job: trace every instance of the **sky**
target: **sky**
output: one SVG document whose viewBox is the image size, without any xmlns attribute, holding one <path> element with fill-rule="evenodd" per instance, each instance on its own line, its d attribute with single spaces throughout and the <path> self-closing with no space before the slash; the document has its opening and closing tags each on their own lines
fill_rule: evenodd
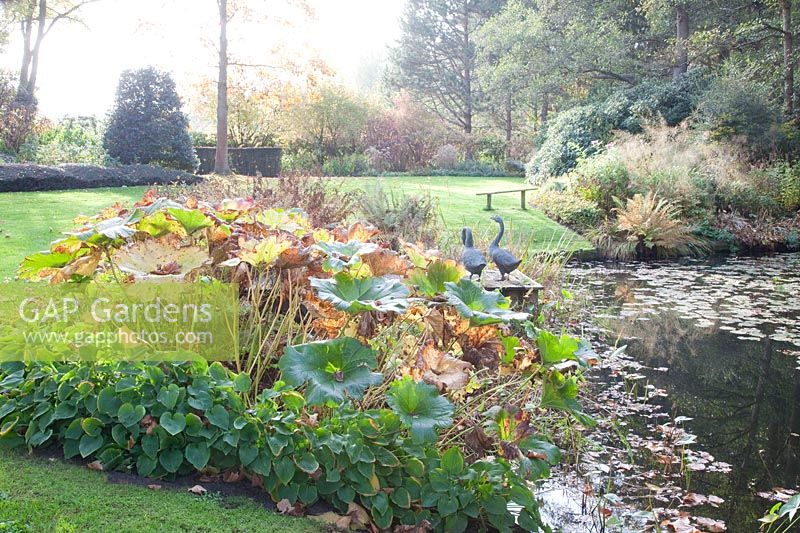
<svg viewBox="0 0 800 533">
<path fill-rule="evenodd" d="M 123 70 L 151 65 L 172 72 L 181 93 L 186 93 L 202 78 L 216 78 L 217 3 L 213 0 L 103 0 L 83 7 L 80 13 L 84 24 L 60 22 L 44 40 L 40 57 L 38 95 L 41 112 L 54 120 L 63 116 L 104 115 L 112 105 L 118 77 Z M 406 0 L 306 0 L 314 12 L 312 18 L 296 8 L 290 0 L 241 0 L 250 11 L 238 13 L 229 27 L 230 57 L 246 63 L 271 64 L 280 55 L 292 57 L 319 57 L 335 70 L 340 81 L 355 88 L 370 66 L 385 55 L 386 50 L 399 36 L 399 20 Z M 0 68 L 17 71 L 21 56 L 21 49 L 16 31 L 10 44 L 0 56 Z"/>
</svg>

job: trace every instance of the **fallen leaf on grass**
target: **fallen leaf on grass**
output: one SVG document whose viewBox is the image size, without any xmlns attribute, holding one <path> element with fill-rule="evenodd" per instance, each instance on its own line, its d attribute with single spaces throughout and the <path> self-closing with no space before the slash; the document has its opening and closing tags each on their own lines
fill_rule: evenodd
<svg viewBox="0 0 800 533">
<path fill-rule="evenodd" d="M 207 489 L 200 485 L 196 485 L 188 489 L 188 493 L 189 492 L 193 494 L 201 496 L 206 494 L 207 493 Z"/>
</svg>

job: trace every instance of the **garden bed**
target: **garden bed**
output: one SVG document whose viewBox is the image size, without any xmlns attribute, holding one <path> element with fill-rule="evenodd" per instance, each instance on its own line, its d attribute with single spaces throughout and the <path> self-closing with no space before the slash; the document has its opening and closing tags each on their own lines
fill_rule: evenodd
<svg viewBox="0 0 800 533">
<path fill-rule="evenodd" d="M 0 192 L 19 192 L 94 188 L 178 183 L 194 183 L 202 179 L 195 175 L 184 171 L 167 169 L 150 165 L 127 165 L 116 167 L 103 167 L 91 165 L 62 165 L 58 167 L 29 164 L 2 164 L 0 168 Z"/>
</svg>

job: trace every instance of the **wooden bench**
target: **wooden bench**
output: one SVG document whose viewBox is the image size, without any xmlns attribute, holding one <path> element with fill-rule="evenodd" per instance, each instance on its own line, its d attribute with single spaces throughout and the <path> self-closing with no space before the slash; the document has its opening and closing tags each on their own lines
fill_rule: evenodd
<svg viewBox="0 0 800 533">
<path fill-rule="evenodd" d="M 535 187 L 528 187 L 530 188 L 525 188 L 509 190 L 497 191 L 481 193 L 476 193 L 476 196 L 486 196 L 486 205 L 485 210 L 489 211 L 493 210 L 492 207 L 492 196 L 496 194 L 500 194 L 513 193 L 520 192 L 520 207 L 523 211 L 527 209 L 526 202 L 526 192 L 528 191 L 535 190 Z"/>
</svg>

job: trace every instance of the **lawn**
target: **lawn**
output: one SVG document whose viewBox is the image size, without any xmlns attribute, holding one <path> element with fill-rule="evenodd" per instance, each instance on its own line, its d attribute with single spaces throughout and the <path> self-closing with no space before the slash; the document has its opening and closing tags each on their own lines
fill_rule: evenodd
<svg viewBox="0 0 800 533">
<path fill-rule="evenodd" d="M 130 187 L 48 192 L 0 193 L 0 279 L 13 276 L 19 262 L 25 255 L 48 248 L 49 243 L 61 236 L 61 232 L 71 229 L 73 219 L 80 214 L 91 215 L 116 202 L 129 203 L 142 197 L 146 187 Z M 445 236 L 455 242 L 462 226 L 472 226 L 478 246 L 485 247 L 495 234 L 498 226 L 489 219 L 490 213 L 484 211 L 485 197 L 474 196 L 478 192 L 514 189 L 524 186 L 522 178 L 430 177 L 382 178 L 384 189 L 397 194 L 429 193 L 438 200 Z M 590 243 L 577 234 L 553 221 L 536 209 L 520 210 L 518 193 L 493 196 L 494 212 L 506 220 L 508 242 L 514 243 L 518 249 L 533 251 L 548 249 L 570 250 L 591 249 Z M 348 183 L 368 191 L 374 188 L 377 178 L 348 178 Z"/>
<path fill-rule="evenodd" d="M 244 496 L 226 497 L 211 493 L 204 496 L 196 496 L 182 490 L 152 490 L 142 486 L 108 483 L 104 473 L 90 470 L 84 466 L 51 459 L 24 456 L 19 452 L 0 450 L 0 531 L 12 533 L 32 531 L 69 532 L 207 531 L 297 533 L 321 531 L 316 525 L 308 520 L 285 517 L 258 505 L 255 501 Z"/>
<path fill-rule="evenodd" d="M 128 203 L 141 198 L 145 191 L 146 187 L 129 187 L 47 192 L 0 193 L 0 279 L 13 276 L 16 269 L 22 258 L 30 253 L 47 249 L 50 242 L 61 237 L 63 232 L 74 228 L 72 222 L 77 215 L 94 215 L 102 209 L 117 202 Z"/>
<path fill-rule="evenodd" d="M 506 238 L 518 248 L 530 251 L 551 250 L 588 250 L 594 248 L 586 239 L 545 216 L 541 211 L 535 209 L 521 210 L 519 192 L 492 196 L 493 212 L 484 211 L 486 200 L 484 196 L 477 197 L 475 193 L 518 189 L 527 186 L 523 178 L 447 177 L 400 177 L 381 179 L 384 189 L 403 194 L 429 193 L 438 200 L 442 220 L 446 234 L 455 239 L 460 235 L 460 229 L 464 226 L 472 227 L 477 245 L 486 247 L 497 231 L 497 224 L 488 218 L 493 214 L 501 216 L 506 223 Z M 352 181 L 369 192 L 374 186 L 376 178 L 360 178 Z"/>
</svg>

